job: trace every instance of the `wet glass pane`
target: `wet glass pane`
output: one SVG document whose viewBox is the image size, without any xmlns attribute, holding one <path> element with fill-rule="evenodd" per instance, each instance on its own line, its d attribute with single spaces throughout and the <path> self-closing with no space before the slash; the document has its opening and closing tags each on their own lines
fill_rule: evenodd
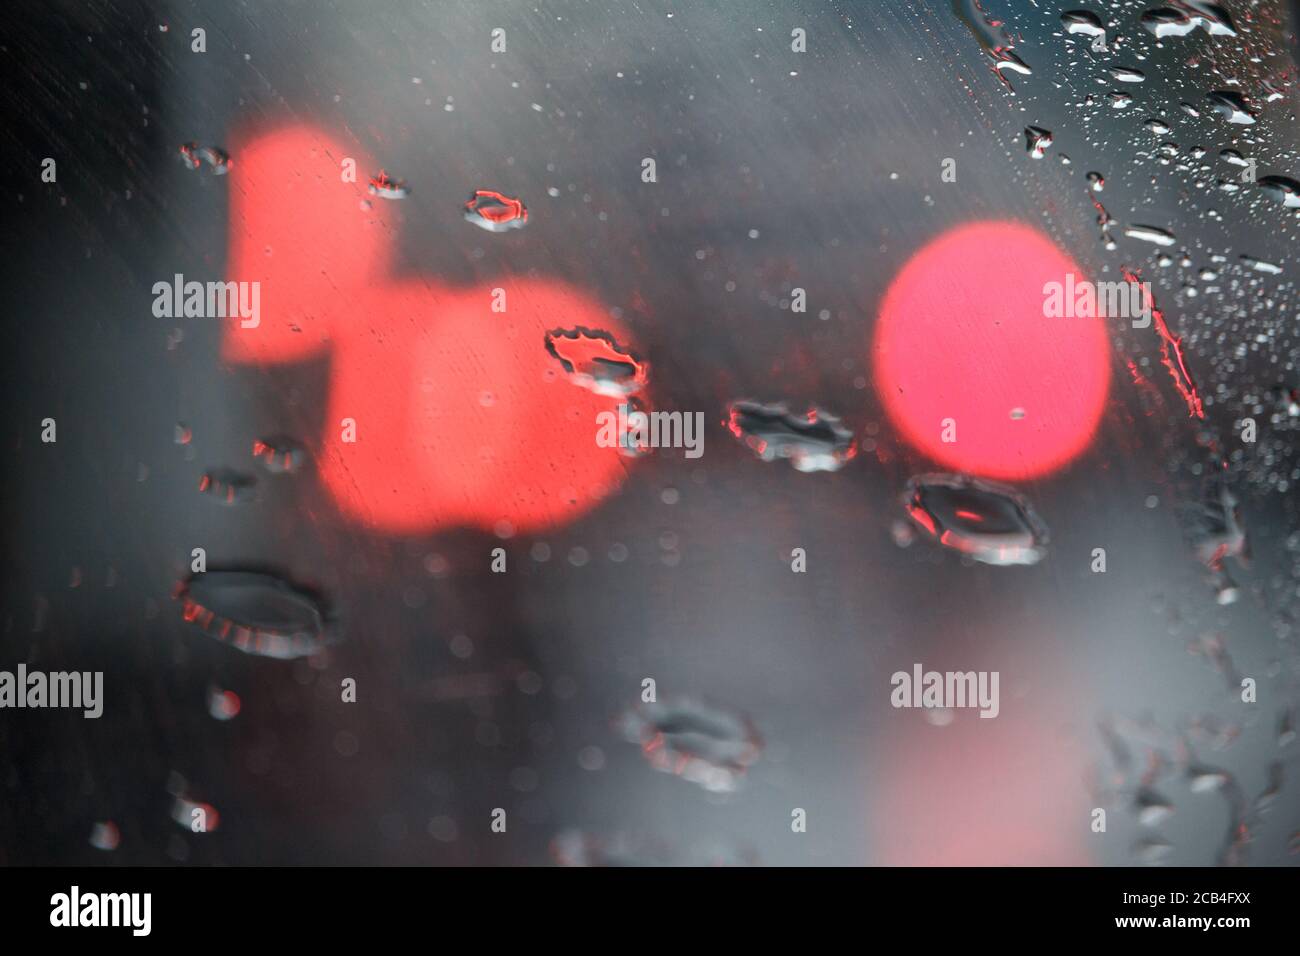
<svg viewBox="0 0 1300 956">
<path fill-rule="evenodd" d="M 173 3 L 108 0 L 5 11 L 7 181 L 3 235 L 7 310 L 0 863 L 762 864 L 1285 864 L 1297 860 L 1295 711 L 1300 693 L 1300 337 L 1295 6 L 1280 2 L 718 2 Z"/>
</svg>

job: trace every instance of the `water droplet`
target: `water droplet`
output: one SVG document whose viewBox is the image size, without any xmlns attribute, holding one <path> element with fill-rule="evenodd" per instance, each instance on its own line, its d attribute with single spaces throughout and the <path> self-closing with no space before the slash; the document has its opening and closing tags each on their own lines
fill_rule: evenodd
<svg viewBox="0 0 1300 956">
<path fill-rule="evenodd" d="M 1253 807 L 1255 813 L 1262 814 L 1268 811 L 1277 800 L 1282 792 L 1284 781 L 1283 765 L 1275 760 L 1268 765 L 1267 780 L 1264 790 L 1256 797 Z"/>
<path fill-rule="evenodd" d="M 1145 826 L 1156 826 L 1171 815 L 1174 809 L 1170 802 L 1152 789 L 1143 786 L 1137 793 L 1135 797 L 1134 806 L 1140 823 Z"/>
<path fill-rule="evenodd" d="M 1112 109 L 1126 109 L 1133 104 L 1134 100 L 1133 96 L 1127 92 L 1119 91 L 1110 91 L 1108 94 L 1109 103 Z"/>
<path fill-rule="evenodd" d="M 1279 748 L 1287 747 L 1296 740 L 1295 717 L 1295 710 L 1291 708 L 1283 711 L 1278 723 L 1277 744 Z"/>
<path fill-rule="evenodd" d="M 1206 98 L 1216 113 L 1225 119 L 1229 123 L 1241 125 L 1251 125 L 1255 123 L 1258 113 L 1249 107 L 1242 96 L 1234 91 L 1221 90 L 1207 93 Z"/>
<path fill-rule="evenodd" d="M 490 232 L 501 232 L 524 227 L 528 220 L 528 212 L 522 201 L 491 190 L 477 190 L 464 206 L 464 219 Z"/>
<path fill-rule="evenodd" d="M 1105 30 L 1101 20 L 1096 14 L 1086 10 L 1074 10 L 1063 13 L 1060 18 L 1068 34 L 1080 34 L 1088 36 L 1105 36 Z"/>
<path fill-rule="evenodd" d="M 750 401 L 736 401 L 728 407 L 728 427 L 734 436 L 752 450 L 765 462 L 785 457 L 799 472 L 836 471 L 856 456 L 857 448 L 851 431 L 842 425 L 838 417 L 814 407 L 802 416 L 792 414 L 783 402 L 767 405 Z"/>
<path fill-rule="evenodd" d="M 274 474 L 294 473 L 301 470 L 305 457 L 305 452 L 302 446 L 294 440 L 283 436 L 272 436 L 256 440 L 253 444 L 252 455 L 261 461 L 266 470 Z"/>
<path fill-rule="evenodd" d="M 1235 28 L 1228 13 L 1219 5 L 1201 0 L 1175 0 L 1167 6 L 1148 10 L 1141 15 L 1140 21 L 1143 27 L 1158 38 L 1173 36 L 1185 36 L 1199 28 L 1211 35 L 1236 36 Z"/>
<path fill-rule="evenodd" d="M 983 563 L 1001 566 L 1035 564 L 1045 555 L 1048 538 L 1047 528 L 1038 517 L 1025 497 L 1008 487 L 961 475 L 929 474 L 913 478 L 909 483 L 903 501 L 908 514 L 916 524 L 939 543 Z"/>
<path fill-rule="evenodd" d="M 202 820 L 204 828 L 202 832 L 212 832 L 218 829 L 220 817 L 216 808 L 209 804 L 191 799 L 182 795 L 177 795 L 173 802 L 171 813 L 172 820 L 183 828 L 192 832 L 198 832 L 193 829 L 196 820 Z M 201 815 L 195 815 L 195 810 L 202 811 Z"/>
<path fill-rule="evenodd" d="M 1140 83 L 1145 81 L 1145 74 L 1138 70 L 1133 68 L 1123 67 L 1112 67 L 1109 71 L 1112 77 L 1119 82 L 1132 83 Z"/>
<path fill-rule="evenodd" d="M 222 468 L 207 472 L 200 478 L 199 491 L 226 505 L 233 505 L 251 500 L 255 495 L 256 480 L 253 476 L 229 469 Z"/>
<path fill-rule="evenodd" d="M 111 821 L 97 822 L 93 825 L 89 841 L 92 847 L 101 851 L 110 852 L 116 849 L 120 844 L 120 831 L 116 824 Z"/>
<path fill-rule="evenodd" d="M 241 705 L 240 697 L 234 692 L 214 686 L 209 687 L 208 694 L 208 709 L 210 716 L 219 721 L 227 721 L 232 719 L 240 713 Z"/>
<path fill-rule="evenodd" d="M 377 175 L 369 179 L 368 189 L 369 193 L 383 199 L 390 200 L 400 200 L 406 198 L 410 195 L 410 190 L 405 181 L 392 178 L 382 168 Z"/>
<path fill-rule="evenodd" d="M 1283 269 L 1274 263 L 1248 255 L 1243 254 L 1239 256 L 1239 260 L 1248 268 L 1254 271 L 1275 275 L 1282 273 Z"/>
<path fill-rule="evenodd" d="M 1086 178 L 1094 192 L 1103 192 L 1105 183 L 1104 177 L 1098 172 L 1088 172 Z"/>
<path fill-rule="evenodd" d="M 194 170 L 206 165 L 212 174 L 217 176 L 224 175 L 230 170 L 232 163 L 229 156 L 221 149 L 209 146 L 201 147 L 194 143 L 186 143 L 179 146 L 179 157 L 182 163 L 189 169 Z"/>
<path fill-rule="evenodd" d="M 335 634 L 329 626 L 322 599 L 313 593 L 295 586 L 276 576 L 256 571 L 210 570 L 192 575 L 177 586 L 176 598 L 182 602 L 182 617 L 213 637 L 251 655 L 288 659 L 311 655 L 335 640 Z"/>
<path fill-rule="evenodd" d="M 1224 771 L 1198 764 L 1190 764 L 1187 769 L 1186 774 L 1191 792 L 1202 793 L 1223 788 L 1229 782 L 1230 776 Z"/>
<path fill-rule="evenodd" d="M 1161 136 L 1167 135 L 1171 132 L 1171 128 L 1164 122 L 1157 118 L 1150 118 L 1144 122 L 1143 126 L 1156 135 Z"/>
<path fill-rule="evenodd" d="M 624 398 L 642 390 L 649 380 L 649 364 L 636 357 L 630 350 L 620 345 L 610 332 L 581 327 L 570 329 L 552 329 L 545 334 L 545 347 L 549 354 L 559 362 L 574 384 L 604 396 Z"/>
<path fill-rule="evenodd" d="M 1149 864 L 1156 864 L 1168 858 L 1174 847 L 1166 840 L 1157 836 L 1142 837 L 1133 844 L 1133 853 L 1143 862 Z"/>
<path fill-rule="evenodd" d="M 1300 182 L 1284 176 L 1265 176 L 1258 180 L 1258 187 L 1272 199 L 1287 207 L 1300 207 Z"/>
<path fill-rule="evenodd" d="M 1005 29 L 1001 20 L 991 16 L 983 9 L 980 0 L 954 0 L 953 9 L 956 15 L 976 39 L 985 55 L 991 62 L 991 68 L 1008 89 L 1013 89 L 1005 74 L 1011 72 L 1030 76 L 1033 70 L 1014 51 L 1015 40 Z"/>
<path fill-rule="evenodd" d="M 1024 131 L 1026 139 L 1027 150 L 1033 159 L 1042 159 L 1046 150 L 1053 144 L 1053 134 L 1048 130 L 1033 126 L 1027 126 Z"/>
<path fill-rule="evenodd" d="M 733 792 L 738 788 L 747 770 L 760 757 L 763 743 L 749 718 L 735 712 L 687 698 L 672 701 L 644 704 L 624 715 L 619 722 L 621 731 L 629 741 L 639 744 L 643 754 L 654 769 L 672 774 L 697 784 L 710 792 Z"/>
<path fill-rule="evenodd" d="M 1125 228 L 1124 233 L 1126 237 L 1163 246 L 1172 246 L 1176 241 L 1175 235 L 1167 230 L 1152 226 L 1135 224 Z"/>
</svg>

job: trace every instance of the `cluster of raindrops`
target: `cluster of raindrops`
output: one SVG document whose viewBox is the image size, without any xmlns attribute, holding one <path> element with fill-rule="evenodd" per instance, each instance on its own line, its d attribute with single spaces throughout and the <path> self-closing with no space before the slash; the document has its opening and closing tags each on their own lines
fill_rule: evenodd
<svg viewBox="0 0 1300 956">
<path fill-rule="evenodd" d="M 1297 76 L 1284 24 L 1260 5 L 1225 6 L 1201 0 L 1123 0 L 1099 10 L 1002 6 L 1008 22 L 993 20 L 979 3 L 955 3 L 956 18 L 979 40 L 968 51 L 990 60 L 1031 29 L 1038 43 L 1019 43 L 1032 53 L 1010 100 L 1004 75 L 987 89 L 1006 105 L 1005 138 L 1023 130 L 1022 155 L 1041 160 L 1054 143 L 1078 157 L 1087 173 L 1077 200 L 1094 213 L 1107 270 L 1142 286 L 1145 323 L 1117 323 L 1113 333 L 1135 388 L 1133 398 L 1145 417 L 1169 424 L 1160 431 L 1160 448 L 1191 561 L 1201 567 L 1210 587 L 1193 602 L 1179 602 L 1180 617 L 1196 620 L 1234 613 L 1247 596 L 1268 616 L 1279 645 L 1269 671 L 1286 706 L 1277 743 L 1282 748 L 1292 741 L 1300 659 L 1291 643 L 1300 631 L 1300 533 L 1285 534 L 1280 549 L 1268 528 L 1259 529 L 1272 547 L 1268 558 L 1252 561 L 1247 525 L 1258 501 L 1262 511 L 1279 511 L 1289 525 L 1300 516 L 1300 400 L 1300 298 L 1293 280 L 1300 212 L 1300 155 L 1291 134 Z M 1281 763 L 1268 763 L 1266 787 L 1251 801 L 1233 774 L 1198 763 L 1191 748 L 1226 748 L 1242 734 L 1240 722 L 1202 715 L 1185 719 L 1175 732 L 1157 732 L 1153 722 L 1107 725 L 1102 734 L 1118 766 L 1128 758 L 1121 739 L 1155 735 L 1147 767 L 1123 782 L 1125 799 L 1145 831 L 1132 850 L 1143 863 L 1163 863 L 1174 850 L 1157 829 L 1174 811 L 1165 795 L 1178 777 L 1192 794 L 1220 794 L 1230 815 L 1216 862 L 1240 864 L 1282 785 Z M 1188 649 L 1212 665 L 1234 700 L 1244 676 L 1212 625 Z M 1031 161 L 1020 175 L 1046 200 L 1069 194 L 1069 173 Z M 913 528 L 895 527 L 899 543 L 911 542 Z"/>
<path fill-rule="evenodd" d="M 1275 808 L 1284 786 L 1283 761 L 1274 758 L 1265 766 L 1263 787 L 1253 798 L 1237 777 L 1226 769 L 1206 763 L 1196 755 L 1196 746 L 1223 752 L 1241 738 L 1241 727 L 1210 715 L 1196 715 L 1170 730 L 1148 716 L 1136 721 L 1121 716 L 1103 719 L 1097 726 L 1107 758 L 1093 770 L 1090 782 L 1091 798 L 1101 807 L 1129 813 L 1140 829 L 1131 846 L 1131 853 L 1141 864 L 1158 865 L 1168 861 L 1176 846 L 1157 829 L 1176 814 L 1176 805 L 1170 794 L 1184 793 L 1194 802 L 1204 795 L 1219 794 L 1227 811 L 1227 821 L 1213 863 L 1230 866 L 1247 864 L 1249 849 L 1265 817 Z M 1295 741 L 1289 712 L 1280 721 L 1276 746 L 1283 750 Z"/>
</svg>

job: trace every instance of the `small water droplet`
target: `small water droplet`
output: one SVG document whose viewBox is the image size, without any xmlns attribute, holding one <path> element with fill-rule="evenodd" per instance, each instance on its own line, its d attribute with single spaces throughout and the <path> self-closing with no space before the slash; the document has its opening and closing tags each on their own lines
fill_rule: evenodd
<svg viewBox="0 0 1300 956">
<path fill-rule="evenodd" d="M 234 692 L 214 686 L 209 687 L 208 694 L 208 711 L 211 717 L 219 721 L 227 721 L 232 719 L 240 713 L 241 705 L 240 697 Z"/>
<path fill-rule="evenodd" d="M 116 849 L 120 844 L 120 831 L 116 824 L 111 821 L 97 822 L 93 825 L 89 841 L 92 847 L 101 851 L 110 852 Z"/>
<path fill-rule="evenodd" d="M 1124 233 L 1126 237 L 1167 247 L 1173 245 L 1176 241 L 1174 234 L 1168 230 L 1148 225 L 1135 224 L 1125 228 Z"/>
<path fill-rule="evenodd" d="M 1053 144 L 1053 134 L 1048 130 L 1033 126 L 1027 126 L 1024 131 L 1026 139 L 1026 147 L 1032 158 L 1037 159 L 1042 159 L 1046 150 Z"/>
<path fill-rule="evenodd" d="M 400 200 L 406 198 L 410 195 L 410 190 L 405 181 L 390 177 L 382 168 L 377 175 L 369 179 L 368 190 L 370 194 L 386 200 Z"/>
</svg>

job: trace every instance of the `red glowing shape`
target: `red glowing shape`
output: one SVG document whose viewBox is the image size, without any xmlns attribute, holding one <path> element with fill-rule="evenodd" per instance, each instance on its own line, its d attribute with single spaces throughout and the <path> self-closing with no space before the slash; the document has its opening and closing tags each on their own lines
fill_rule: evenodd
<svg viewBox="0 0 1300 956">
<path fill-rule="evenodd" d="M 1088 445 L 1101 417 L 1109 385 L 1109 349 L 1103 319 L 1044 316 L 1045 284 L 1084 274 L 1061 249 L 1036 229 L 1010 222 L 979 222 L 950 229 L 915 253 L 889 285 L 874 332 L 873 355 L 876 385 L 889 416 L 905 437 L 923 453 L 951 469 L 995 478 L 1015 480 L 1050 473 L 1065 465 Z M 943 441 L 946 419 L 955 421 L 955 441 Z"/>
<path fill-rule="evenodd" d="M 265 365 L 298 361 L 329 353 L 332 378 L 317 455 L 323 481 L 344 513 L 377 530 L 412 534 L 452 525 L 509 526 L 524 532 L 575 518 L 599 502 L 626 474 L 617 450 L 598 447 L 596 413 L 616 408 L 615 402 L 573 385 L 545 348 L 545 332 L 559 323 L 600 328 L 627 342 L 627 335 L 598 303 L 562 283 L 503 277 L 482 288 L 451 288 L 430 277 L 397 278 L 390 273 L 396 238 L 381 202 L 367 209 L 365 183 L 342 182 L 343 160 L 350 157 L 361 170 L 375 167 L 358 143 L 342 144 L 309 127 L 291 127 L 254 139 L 237 152 L 241 162 L 232 170 L 230 279 L 261 282 L 261 323 L 245 329 L 237 318 L 227 322 L 222 350 L 227 361 Z M 505 289 L 507 312 L 493 312 L 493 288 Z M 345 424 L 353 421 L 355 441 Z"/>
</svg>

